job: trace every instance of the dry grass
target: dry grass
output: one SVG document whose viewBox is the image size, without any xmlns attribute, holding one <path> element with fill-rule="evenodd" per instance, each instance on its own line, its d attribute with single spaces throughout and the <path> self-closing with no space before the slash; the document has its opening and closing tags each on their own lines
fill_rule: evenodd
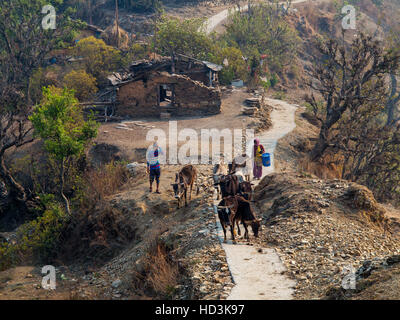
<svg viewBox="0 0 400 320">
<path fill-rule="evenodd" d="M 87 194 L 98 199 L 103 199 L 108 196 L 115 194 L 129 179 L 129 172 L 124 164 L 120 164 L 111 163 L 97 169 L 87 172 L 85 176 L 86 183 L 88 190 Z"/>
<path fill-rule="evenodd" d="M 305 172 L 312 174 L 322 179 L 341 179 L 341 167 L 334 162 L 336 161 L 327 161 L 330 160 L 326 157 L 323 161 L 319 162 L 314 162 L 310 160 L 308 156 L 303 157 L 305 158 L 299 160 L 299 170 Z"/>
<path fill-rule="evenodd" d="M 93 261 L 102 262 L 112 257 L 135 238 L 136 232 L 134 223 L 126 223 L 126 218 L 122 212 L 108 203 L 106 197 L 113 195 L 121 189 L 129 180 L 129 173 L 124 164 L 112 162 L 101 167 L 87 171 L 84 176 L 83 187 L 81 194 L 76 200 L 77 212 L 74 220 L 62 234 L 63 249 L 59 259 L 66 261 L 77 259 L 81 256 Z"/>
<path fill-rule="evenodd" d="M 390 225 L 389 220 L 386 215 L 386 210 L 376 200 L 373 194 L 367 187 L 356 184 L 352 184 L 349 188 L 346 195 L 351 206 L 351 207 L 356 208 L 359 212 L 360 217 L 363 222 L 367 224 L 370 228 L 374 228 L 382 232 L 390 231 Z"/>
<path fill-rule="evenodd" d="M 117 254 L 136 237 L 136 225 L 132 222 L 127 223 L 126 216 L 117 209 L 112 207 L 106 201 L 99 201 L 97 205 L 91 208 L 84 208 L 79 215 L 76 216 L 75 222 L 69 225 L 60 237 L 63 244 L 62 249 L 60 252 L 59 259 L 66 262 L 81 260 L 90 260 L 93 264 L 102 263 L 108 260 Z"/>
<path fill-rule="evenodd" d="M 115 21 L 113 24 L 106 28 L 101 36 L 105 41 L 108 45 L 110 45 L 124 49 L 126 49 L 129 47 L 130 39 L 129 34 L 119 26 L 118 29 L 119 32 L 117 34 L 117 26 Z M 118 39 L 117 35 L 119 35 Z"/>
<path fill-rule="evenodd" d="M 301 36 L 312 37 L 317 34 L 324 33 L 336 33 L 336 26 L 335 18 L 336 10 L 333 5 L 313 4 L 308 4 L 301 7 L 300 12 L 300 16 L 305 17 L 306 24 L 305 32 L 306 34 Z"/>
<path fill-rule="evenodd" d="M 165 231 L 161 228 L 155 228 L 149 237 L 147 249 L 144 255 L 136 262 L 136 266 L 133 271 L 132 278 L 132 286 L 136 296 L 138 294 L 143 298 L 152 298 L 171 299 L 175 291 L 175 288 L 179 283 L 182 276 L 179 265 L 171 259 L 170 250 L 164 241 L 160 240 L 160 235 Z"/>
<path fill-rule="evenodd" d="M 168 256 L 167 251 L 165 247 L 162 243 L 158 243 L 156 247 L 154 252 L 148 257 L 148 265 L 149 267 L 147 280 L 149 284 L 154 290 L 155 292 L 160 293 L 164 296 L 169 296 L 173 291 L 175 287 L 178 283 L 179 271 L 177 264 L 170 260 Z"/>
<path fill-rule="evenodd" d="M 358 280 L 356 290 L 345 290 L 341 287 L 332 287 L 326 292 L 327 299 L 340 300 L 400 300 L 400 265 L 397 263 L 392 266 L 384 268 L 379 268 L 373 271 L 369 277 Z"/>
</svg>

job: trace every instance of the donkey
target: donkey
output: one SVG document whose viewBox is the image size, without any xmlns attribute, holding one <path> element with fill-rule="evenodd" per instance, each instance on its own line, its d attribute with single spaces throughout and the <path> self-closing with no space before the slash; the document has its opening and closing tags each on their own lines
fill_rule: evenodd
<svg viewBox="0 0 400 320">
<path fill-rule="evenodd" d="M 259 230 L 261 227 L 261 223 L 262 219 L 257 219 L 255 215 L 251 206 L 250 202 L 243 197 L 244 196 L 236 195 L 234 196 L 230 196 L 225 198 L 225 205 L 229 207 L 233 211 L 234 215 L 233 224 L 237 223 L 240 221 L 244 227 L 245 231 L 245 237 L 249 242 L 249 233 L 247 227 L 249 225 L 251 225 L 252 230 L 255 237 L 258 237 Z M 240 229 L 238 224 L 239 232 L 240 235 Z"/>
<path fill-rule="evenodd" d="M 192 198 L 192 193 L 193 185 L 197 179 L 197 170 L 194 166 L 189 164 L 183 167 L 176 175 L 175 183 L 172 184 L 174 192 L 175 199 L 179 200 L 178 201 L 178 210 L 180 207 L 180 203 L 184 195 L 185 201 L 185 206 L 189 205 L 187 204 L 187 191 L 190 186 L 189 200 L 193 199 Z M 197 195 L 199 192 L 199 187 L 197 186 Z"/>
</svg>

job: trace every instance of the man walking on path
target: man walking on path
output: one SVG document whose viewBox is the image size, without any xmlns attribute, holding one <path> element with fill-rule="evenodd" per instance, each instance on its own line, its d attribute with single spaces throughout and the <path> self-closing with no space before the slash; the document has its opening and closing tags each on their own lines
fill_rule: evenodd
<svg viewBox="0 0 400 320">
<path fill-rule="evenodd" d="M 242 176 L 242 178 L 240 178 L 240 182 L 241 182 L 245 181 L 243 179 L 244 177 L 246 181 L 250 181 L 250 172 L 249 167 L 250 169 L 250 165 L 248 162 L 249 158 L 246 153 L 242 153 L 242 155 L 240 155 L 234 158 L 232 164 L 232 168 L 231 172 L 240 176 Z"/>
<path fill-rule="evenodd" d="M 149 192 L 152 192 L 152 185 L 155 179 L 156 181 L 156 193 L 160 194 L 159 188 L 161 171 L 160 163 L 159 158 L 163 153 L 162 149 L 159 147 L 157 142 L 154 142 L 153 146 L 149 149 L 146 156 L 147 162 L 147 172 L 150 176 L 149 179 L 150 185 Z"/>
</svg>

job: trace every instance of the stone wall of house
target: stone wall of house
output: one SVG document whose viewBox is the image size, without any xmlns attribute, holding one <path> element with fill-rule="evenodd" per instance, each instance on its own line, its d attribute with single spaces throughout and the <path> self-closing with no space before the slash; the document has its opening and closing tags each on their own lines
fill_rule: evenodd
<svg viewBox="0 0 400 320">
<path fill-rule="evenodd" d="M 175 87 L 175 100 L 177 107 L 177 115 L 211 115 L 220 113 L 221 101 L 221 91 L 218 89 L 208 87 L 201 83 L 182 76 L 177 76 L 178 82 Z"/>
<path fill-rule="evenodd" d="M 208 115 L 220 113 L 221 101 L 221 94 L 220 89 L 210 88 L 199 82 L 182 75 L 174 75 L 165 72 L 152 74 L 145 80 L 140 80 L 128 83 L 120 87 L 117 94 L 118 107 L 117 112 L 118 116 L 137 117 L 158 116 L 163 112 L 170 111 L 172 115 L 183 116 Z M 174 108 L 157 107 L 159 84 L 170 84 L 174 86 L 175 96 L 175 104 Z"/>
</svg>

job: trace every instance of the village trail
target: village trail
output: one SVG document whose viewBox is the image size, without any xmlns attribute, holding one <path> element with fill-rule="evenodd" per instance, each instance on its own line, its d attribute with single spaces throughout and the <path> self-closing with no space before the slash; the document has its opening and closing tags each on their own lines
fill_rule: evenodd
<svg viewBox="0 0 400 320">
<path fill-rule="evenodd" d="M 237 7 L 233 7 L 224 10 L 213 16 L 208 18 L 206 24 L 206 32 L 209 33 L 213 32 L 220 24 L 228 18 L 230 12 L 233 11 L 237 11 L 238 9 Z M 291 5 L 302 3 L 307 1 L 309 0 L 293 0 Z M 248 10 L 248 5 L 245 5 L 241 7 L 240 8 L 241 11 L 245 11 Z M 281 4 L 286 4 L 286 2 L 281 2 Z"/>
<path fill-rule="evenodd" d="M 261 253 L 253 246 L 242 244 L 223 243 L 223 231 L 216 215 L 218 228 L 218 235 L 223 248 L 226 252 L 227 262 L 235 284 L 227 300 L 284 300 L 291 299 L 294 291 L 295 282 L 287 277 L 284 273 L 285 267 L 276 252 L 273 248 L 263 248 Z M 270 129 L 258 135 L 261 144 L 263 144 L 267 152 L 271 154 L 272 158 L 271 168 L 263 168 L 263 177 L 274 172 L 274 159 L 273 155 L 278 140 L 292 131 L 295 127 L 295 111 L 297 106 L 279 100 L 267 99 L 267 103 L 275 108 L 271 114 L 272 126 Z M 221 23 L 227 19 L 231 10 L 238 11 L 236 7 L 221 11 L 221 12 L 207 19 L 206 26 L 207 33 L 214 31 Z M 291 4 L 298 4 L 308 0 L 294 0 Z M 240 9 L 245 11 L 249 8 L 243 5 Z M 253 181 L 256 186 L 258 181 Z M 217 200 L 213 204 L 218 205 Z"/>
<path fill-rule="evenodd" d="M 226 253 L 227 262 L 235 284 L 227 300 L 285 300 L 292 299 L 295 283 L 284 274 L 285 268 L 274 248 L 261 248 L 263 252 L 253 246 L 242 243 L 233 244 L 230 240 L 226 243 L 223 243 L 223 232 L 221 226 L 217 218 L 218 232 L 218 236 L 222 246 Z M 271 167 L 267 168 L 263 167 L 263 177 L 274 172 L 274 159 L 273 155 L 278 140 L 290 132 L 295 128 L 295 113 L 297 106 L 283 101 L 268 98 L 266 102 L 274 108 L 271 114 L 272 126 L 269 130 L 257 135 L 267 152 L 272 155 L 272 160 Z M 242 227 L 242 235 L 245 233 Z M 257 184 L 258 180 L 253 182 Z M 213 203 L 217 205 L 218 201 Z M 252 234 L 250 227 L 250 233 L 252 237 Z"/>
</svg>

